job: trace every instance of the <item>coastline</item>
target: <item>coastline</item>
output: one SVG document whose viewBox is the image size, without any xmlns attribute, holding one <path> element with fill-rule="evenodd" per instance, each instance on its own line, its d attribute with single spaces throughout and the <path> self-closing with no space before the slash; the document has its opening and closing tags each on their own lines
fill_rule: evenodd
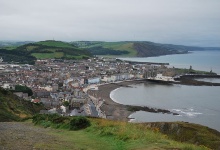
<svg viewBox="0 0 220 150">
<path fill-rule="evenodd" d="M 130 81 L 124 81 L 116 83 L 111 83 L 98 86 L 99 90 L 90 90 L 89 89 L 88 94 L 96 98 L 99 98 L 104 99 L 104 102 L 101 108 L 100 109 L 104 112 L 105 112 L 107 120 L 108 119 L 110 119 L 124 121 L 129 121 L 129 118 L 128 118 L 133 112 L 134 111 L 129 111 L 127 105 L 120 104 L 114 101 L 110 98 L 110 93 L 114 90 L 121 87 L 129 87 L 129 85 L 134 84 L 138 84 L 146 82 L 147 81 L 141 80 L 134 80 Z"/>
<path fill-rule="evenodd" d="M 118 103 L 112 99 L 110 94 L 112 91 L 122 87 L 132 87 L 129 85 L 142 84 L 140 83 L 150 82 L 145 79 L 141 79 L 141 80 L 119 81 L 121 82 L 110 83 L 101 85 L 98 86 L 98 90 L 89 90 L 87 91 L 88 95 L 93 97 L 97 100 L 95 101 L 104 100 L 100 108 L 101 112 L 103 112 L 104 116 L 108 119 L 124 121 L 128 121 L 133 118 L 129 118 L 129 116 L 133 113 L 137 111 L 143 111 L 155 113 L 163 113 L 175 115 L 179 115 L 178 113 L 174 113 L 168 110 L 156 108 L 152 108 L 147 106 L 136 106 L 126 105 Z M 189 85 L 200 86 L 204 85 L 209 86 L 219 86 L 220 84 L 218 83 L 214 83 L 199 81 L 194 80 L 195 76 L 186 76 L 181 78 L 179 83 L 174 83 L 176 84 Z M 211 76 L 214 77 L 219 77 L 218 75 L 216 76 Z M 187 80 L 184 79 L 187 78 Z"/>
<path fill-rule="evenodd" d="M 111 99 L 110 94 L 112 91 L 117 89 L 121 87 L 130 87 L 130 85 L 138 84 L 147 82 L 144 78 L 143 80 L 139 80 L 123 81 L 115 83 L 111 83 L 98 86 L 98 90 L 88 90 L 88 94 L 91 96 L 96 98 L 97 99 L 103 99 L 104 101 L 104 102 L 101 107 L 100 106 L 101 111 L 105 113 L 107 119 L 117 120 L 124 121 L 128 121 L 133 118 L 129 118 L 129 116 L 133 113 L 137 111 L 143 111 L 155 113 L 164 113 L 168 114 L 179 115 L 179 114 L 171 112 L 168 110 L 161 109 L 148 107 L 146 106 L 134 106 L 121 104 L 116 102 Z"/>
</svg>

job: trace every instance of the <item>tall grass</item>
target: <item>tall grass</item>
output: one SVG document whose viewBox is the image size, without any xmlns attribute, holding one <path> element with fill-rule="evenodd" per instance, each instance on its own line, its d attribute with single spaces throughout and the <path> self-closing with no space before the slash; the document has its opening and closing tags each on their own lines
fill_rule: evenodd
<svg viewBox="0 0 220 150">
<path fill-rule="evenodd" d="M 181 143 L 170 139 L 167 135 L 160 133 L 158 128 L 150 128 L 144 124 L 137 124 L 124 122 L 107 120 L 103 119 L 95 118 L 88 118 L 91 124 L 92 125 L 85 129 L 78 131 L 68 131 L 71 132 L 69 136 L 73 135 L 77 133 L 84 134 L 90 136 L 92 135 L 98 139 L 96 140 L 107 140 L 110 145 L 114 145 L 119 149 L 182 149 L 189 150 L 194 149 L 203 150 L 208 148 L 204 146 L 198 146 L 190 144 L 185 143 Z M 33 122 L 40 125 L 45 127 L 49 127 L 61 129 L 66 129 L 64 130 L 70 129 L 70 123 L 72 119 L 77 117 L 62 117 L 58 115 L 35 115 L 33 118 Z"/>
</svg>

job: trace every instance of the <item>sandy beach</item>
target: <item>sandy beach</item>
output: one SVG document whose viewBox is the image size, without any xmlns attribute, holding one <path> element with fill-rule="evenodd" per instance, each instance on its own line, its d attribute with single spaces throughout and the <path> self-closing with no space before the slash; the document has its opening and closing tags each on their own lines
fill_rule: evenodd
<svg viewBox="0 0 220 150">
<path fill-rule="evenodd" d="M 146 82 L 145 80 L 135 80 L 133 81 L 127 81 L 116 83 L 112 83 L 99 86 L 99 90 L 89 90 L 88 93 L 90 95 L 95 96 L 93 97 L 104 99 L 105 101 L 101 108 L 102 111 L 104 111 L 107 117 L 107 119 L 120 120 L 125 121 L 129 121 L 128 116 L 133 113 L 132 111 L 128 111 L 126 105 L 119 104 L 113 101 L 110 97 L 110 93 L 115 89 L 122 87 L 126 87 L 133 84 L 138 84 Z"/>
</svg>

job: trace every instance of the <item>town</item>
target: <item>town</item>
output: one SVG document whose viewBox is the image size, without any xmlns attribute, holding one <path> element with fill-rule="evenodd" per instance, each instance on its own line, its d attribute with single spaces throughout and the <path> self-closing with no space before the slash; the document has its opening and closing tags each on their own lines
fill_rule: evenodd
<svg viewBox="0 0 220 150">
<path fill-rule="evenodd" d="M 94 57 L 87 60 L 70 60 L 54 59 L 36 60 L 35 65 L 23 64 L 7 64 L 1 57 L 0 70 L 0 86 L 5 89 L 14 90 L 16 85 L 19 85 L 29 87 L 34 94 L 30 96 L 28 93 L 18 92 L 14 92 L 17 96 L 34 103 L 40 103 L 45 106 L 45 110 L 41 110 L 41 113 L 46 114 L 57 113 L 66 116 L 89 116 L 106 118 L 105 110 L 102 107 L 105 100 L 101 97 L 98 97 L 88 93 L 93 90 L 98 90 L 98 86 L 103 84 L 114 83 L 130 80 L 143 80 L 147 78 L 164 75 L 165 76 L 174 76 L 175 72 L 173 68 L 168 68 L 166 64 L 144 63 L 127 62 L 113 58 Z"/>
</svg>

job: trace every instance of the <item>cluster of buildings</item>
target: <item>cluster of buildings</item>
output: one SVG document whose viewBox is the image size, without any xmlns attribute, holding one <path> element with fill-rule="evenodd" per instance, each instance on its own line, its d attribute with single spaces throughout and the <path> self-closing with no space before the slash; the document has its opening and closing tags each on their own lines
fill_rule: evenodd
<svg viewBox="0 0 220 150">
<path fill-rule="evenodd" d="M 41 113 L 59 113 L 63 115 L 69 115 L 73 116 L 77 115 L 101 117 L 106 118 L 105 114 L 101 108 L 104 100 L 101 98 L 96 98 L 88 95 L 87 90 L 99 90 L 96 85 L 109 83 L 126 80 L 143 79 L 152 76 L 156 76 L 157 73 L 173 72 L 170 69 L 163 65 L 142 63 L 131 63 L 109 58 L 110 59 L 96 57 L 86 60 L 60 60 L 56 59 L 38 60 L 36 61 L 35 65 L 30 65 L 26 64 L 22 65 L 14 64 L 8 64 L 1 61 L 0 66 L 0 87 L 7 89 L 14 90 L 16 85 L 21 85 L 29 87 L 33 92 L 33 96 L 28 96 L 28 93 L 17 92 L 13 93 L 18 96 L 35 103 L 43 103 L 46 109 L 41 111 Z"/>
</svg>

